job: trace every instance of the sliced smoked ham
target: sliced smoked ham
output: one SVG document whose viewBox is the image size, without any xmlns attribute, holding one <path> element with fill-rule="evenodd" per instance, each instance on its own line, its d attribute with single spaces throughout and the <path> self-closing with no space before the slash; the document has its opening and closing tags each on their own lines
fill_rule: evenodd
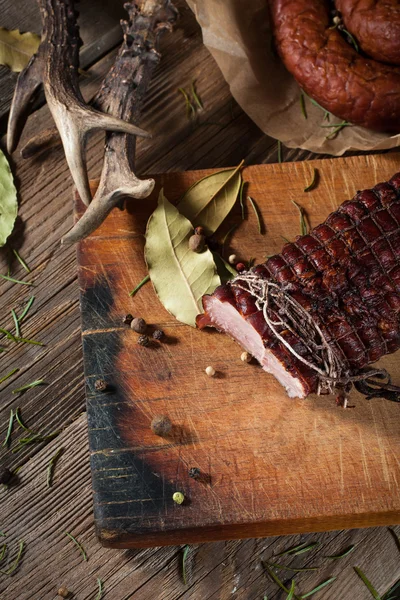
<svg viewBox="0 0 400 600">
<path fill-rule="evenodd" d="M 373 189 L 358 192 L 352 200 L 345 202 L 320 225 L 307 234 L 284 246 L 281 253 L 243 273 L 203 298 L 204 313 L 197 317 L 198 328 L 212 326 L 226 333 L 256 358 L 267 372 L 272 373 L 285 388 L 290 397 L 305 397 L 311 393 L 343 392 L 356 381 L 366 379 L 366 373 L 380 377 L 379 371 L 365 370 L 367 366 L 386 354 L 394 352 L 400 347 L 400 172 L 388 182 L 376 185 Z"/>
</svg>

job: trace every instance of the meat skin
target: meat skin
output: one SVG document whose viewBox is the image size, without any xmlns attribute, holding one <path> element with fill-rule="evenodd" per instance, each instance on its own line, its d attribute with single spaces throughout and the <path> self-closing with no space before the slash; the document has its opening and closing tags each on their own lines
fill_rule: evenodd
<svg viewBox="0 0 400 600">
<path fill-rule="evenodd" d="M 357 39 L 357 43 L 366 54 L 378 61 L 390 64 L 400 65 L 400 4 L 398 0 L 335 0 L 336 7 L 341 13 L 345 28 Z"/>
<path fill-rule="evenodd" d="M 298 82 L 301 88 L 324 108 L 336 116 L 351 123 L 382 132 L 398 133 L 400 129 L 400 68 L 382 63 L 362 56 L 346 41 L 338 30 L 331 28 L 329 20 L 329 3 L 325 0 L 270 0 L 270 8 L 277 49 L 286 67 Z"/>
<path fill-rule="evenodd" d="M 351 376 L 357 375 L 361 369 L 400 348 L 400 173 L 396 173 L 389 182 L 376 185 L 372 190 L 358 191 L 352 200 L 345 202 L 321 224 L 305 235 L 297 237 L 295 241 L 284 245 L 280 254 L 271 257 L 263 264 L 255 266 L 247 272 L 263 280 L 275 283 L 310 315 Z M 218 287 L 213 294 L 204 296 L 203 303 L 205 313 L 198 316 L 197 325 L 201 329 L 209 325 L 227 333 L 258 359 L 264 369 L 276 375 L 291 396 L 304 397 L 319 390 L 319 378 L 315 371 L 295 356 L 273 332 L 268 325 L 254 295 L 244 285 L 237 285 L 241 275 Z M 301 337 L 292 331 L 280 330 L 280 335 L 298 355 L 312 364 L 314 359 Z M 271 315 L 275 319 L 277 309 L 271 304 Z"/>
</svg>

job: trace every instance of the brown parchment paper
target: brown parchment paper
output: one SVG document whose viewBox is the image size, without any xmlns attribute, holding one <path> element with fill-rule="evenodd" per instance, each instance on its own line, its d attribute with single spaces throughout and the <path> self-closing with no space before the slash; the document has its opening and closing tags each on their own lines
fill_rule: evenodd
<svg viewBox="0 0 400 600">
<path fill-rule="evenodd" d="M 324 112 L 306 99 L 307 120 L 302 114 L 300 103 L 300 90 L 298 85 L 286 69 L 274 50 L 268 12 L 267 0 L 187 0 L 202 28 L 204 43 L 212 54 L 229 86 L 233 96 L 240 106 L 261 129 L 265 133 L 281 141 L 287 146 L 293 148 L 302 148 L 310 151 L 335 155 L 340 155 L 349 150 L 379 150 L 393 148 L 400 145 L 400 135 L 379 134 L 361 127 L 352 126 L 342 129 L 335 139 L 327 140 L 326 136 L 333 130 L 320 127 L 329 123 L 324 120 Z M 331 118 L 330 123 L 340 123 L 341 119 Z"/>
</svg>

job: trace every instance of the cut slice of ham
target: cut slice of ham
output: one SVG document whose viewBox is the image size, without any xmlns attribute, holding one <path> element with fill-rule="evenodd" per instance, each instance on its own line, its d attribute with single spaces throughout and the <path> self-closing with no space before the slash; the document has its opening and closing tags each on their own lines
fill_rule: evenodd
<svg viewBox="0 0 400 600">
<path fill-rule="evenodd" d="M 305 397 L 313 392 L 324 393 L 332 391 L 358 376 L 366 366 L 400 347 L 400 172 L 388 182 L 357 193 L 353 200 L 345 202 L 320 225 L 304 236 L 300 236 L 292 243 L 286 243 L 280 254 L 242 274 L 203 298 L 204 313 L 197 317 L 198 328 L 212 326 L 226 333 L 257 359 L 265 371 L 274 375 L 286 390 L 289 397 Z M 253 279 L 263 284 L 273 286 L 298 307 L 303 327 L 292 327 L 293 322 L 282 317 L 282 304 L 270 302 L 267 309 L 252 285 Z M 326 355 L 319 351 L 323 346 L 334 359 L 327 367 Z M 308 328 L 313 333 L 313 344 L 307 337 Z"/>
</svg>

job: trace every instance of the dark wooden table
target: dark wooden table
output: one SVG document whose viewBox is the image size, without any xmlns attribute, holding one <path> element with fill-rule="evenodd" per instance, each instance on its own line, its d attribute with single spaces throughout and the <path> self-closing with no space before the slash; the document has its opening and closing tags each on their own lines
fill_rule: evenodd
<svg viewBox="0 0 400 600">
<path fill-rule="evenodd" d="M 11 308 L 21 309 L 32 292 L 36 298 L 23 330 L 24 336 L 45 342 L 45 347 L 7 344 L 9 351 L 1 356 L 0 376 L 17 366 L 21 371 L 0 386 L 0 437 L 4 439 L 11 409 L 20 408 L 25 422 L 34 430 L 46 433 L 62 430 L 58 437 L 49 442 L 26 447 L 16 454 L 11 451 L 25 432 L 14 427 L 11 450 L 0 448 L 0 467 L 20 468 L 17 483 L 0 492 L 0 531 L 5 531 L 12 558 L 21 539 L 27 544 L 20 565 L 12 577 L 0 574 L 0 600 L 45 600 L 55 598 L 58 587 L 65 585 L 77 600 L 96 599 L 98 577 L 104 582 L 104 598 L 148 600 L 213 599 L 279 600 L 287 597 L 266 574 L 261 560 L 300 542 L 319 541 L 318 549 L 297 558 L 296 566 L 324 563 L 320 571 L 279 572 L 286 583 L 294 576 L 299 590 L 305 593 L 330 576 L 338 579 L 315 596 L 322 600 L 367 600 L 371 595 L 353 571 L 355 564 L 363 569 L 382 595 L 400 578 L 400 549 L 387 527 L 198 545 L 189 548 L 187 559 L 187 584 L 182 583 L 182 547 L 125 551 L 102 549 L 94 535 L 82 361 L 75 248 L 61 247 L 59 241 L 72 224 L 72 182 L 60 147 L 40 157 L 23 162 L 17 151 L 11 161 L 19 191 L 20 207 L 18 222 L 9 244 L 0 253 L 0 272 L 6 273 L 9 262 L 13 276 L 34 282 L 34 289 L 2 281 L 0 301 L 1 327 L 12 328 Z M 153 140 L 138 142 L 137 165 L 140 174 L 235 165 L 243 158 L 250 164 L 277 161 L 277 142 L 262 133 L 235 103 L 215 63 L 202 44 L 200 30 L 190 10 L 180 1 L 181 20 L 173 36 L 164 37 L 162 63 L 154 78 L 144 111 L 143 127 L 153 132 Z M 113 60 L 121 36 L 118 20 L 123 15 L 122 2 L 84 0 L 81 7 L 82 51 L 82 87 L 87 98 L 92 96 Z M 0 0 L 1 26 L 40 32 L 40 19 L 35 0 Z M 189 86 L 194 79 L 205 108 L 200 127 L 186 119 L 183 99 L 176 88 Z M 16 76 L 0 66 L 0 126 L 3 135 Z M 102 158 L 102 135 L 93 135 L 88 144 L 88 163 L 91 177 L 99 176 Z M 28 123 L 24 139 L 52 123 L 46 106 L 38 106 Z M 46 487 L 46 471 L 49 461 L 60 446 L 64 451 L 57 465 L 53 488 Z M 14 388 L 42 377 L 48 383 L 19 396 L 11 393 Z M 354 552 L 339 561 L 323 561 L 321 557 L 339 552 L 356 543 Z M 314 156 L 307 152 L 284 149 L 283 160 L 301 160 Z M 10 251 L 15 247 L 33 269 L 27 276 Z M 88 554 L 87 563 L 65 534 L 66 530 L 78 538 Z"/>
</svg>

